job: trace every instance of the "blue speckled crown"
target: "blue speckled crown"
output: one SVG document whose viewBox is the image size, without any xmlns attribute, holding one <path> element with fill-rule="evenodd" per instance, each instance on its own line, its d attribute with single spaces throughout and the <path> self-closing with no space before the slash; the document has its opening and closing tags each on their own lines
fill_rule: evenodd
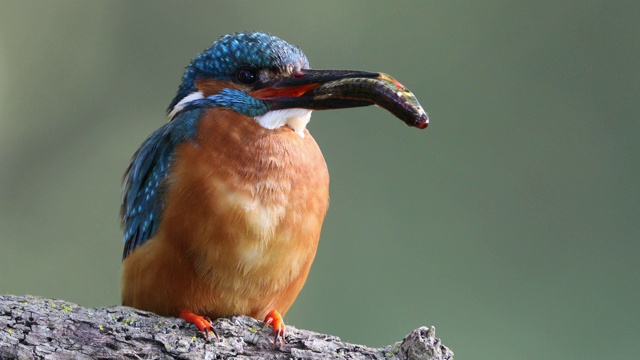
<svg viewBox="0 0 640 360">
<path fill-rule="evenodd" d="M 183 98 L 196 90 L 194 83 L 199 78 L 203 77 L 221 80 L 233 80 L 236 72 L 241 66 L 249 66 L 253 68 L 270 68 L 274 70 L 283 70 L 294 65 L 303 68 L 308 68 L 309 64 L 306 57 L 299 48 L 273 35 L 259 32 L 241 32 L 222 36 L 208 48 L 194 58 L 185 70 L 180 87 L 176 96 L 169 107 L 169 111 Z"/>
</svg>

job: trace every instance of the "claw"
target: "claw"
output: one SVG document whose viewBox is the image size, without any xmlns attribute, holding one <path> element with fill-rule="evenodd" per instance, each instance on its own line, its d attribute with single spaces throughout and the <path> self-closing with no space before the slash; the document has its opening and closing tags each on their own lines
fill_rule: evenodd
<svg viewBox="0 0 640 360">
<path fill-rule="evenodd" d="M 271 325 L 273 327 L 275 336 L 274 337 L 274 342 L 273 344 L 275 348 L 277 345 L 278 338 L 280 338 L 281 344 L 283 347 L 285 343 L 285 332 L 286 326 L 281 316 L 276 309 L 269 311 L 264 320 L 267 325 Z"/>
<path fill-rule="evenodd" d="M 180 312 L 179 317 L 190 323 L 194 324 L 204 335 L 206 341 L 209 342 L 209 334 L 212 332 L 218 342 L 220 341 L 218 334 L 212 326 L 212 321 L 210 318 L 197 315 L 189 311 L 184 310 Z"/>
</svg>

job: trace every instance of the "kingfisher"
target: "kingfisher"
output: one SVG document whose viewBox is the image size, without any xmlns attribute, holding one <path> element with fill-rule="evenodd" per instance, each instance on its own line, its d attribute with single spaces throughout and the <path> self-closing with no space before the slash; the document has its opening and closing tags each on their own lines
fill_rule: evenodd
<svg viewBox="0 0 640 360">
<path fill-rule="evenodd" d="M 413 94 L 395 79 L 384 73 L 344 70 L 311 70 L 307 59 L 300 49 L 270 34 L 259 32 L 240 32 L 223 36 L 194 58 L 186 68 L 176 95 L 167 109 L 168 122 L 150 135 L 134 154 L 123 178 L 121 220 L 124 231 L 124 245 L 121 284 L 121 304 L 163 315 L 179 317 L 196 326 L 208 340 L 211 333 L 219 340 L 211 319 L 245 314 L 273 326 L 274 344 L 285 339 L 284 316 L 303 286 L 315 256 L 329 199 L 329 174 L 321 151 L 306 127 L 313 110 L 336 109 L 376 105 L 389 111 L 408 125 L 420 128 L 428 127 L 428 117 Z"/>
</svg>

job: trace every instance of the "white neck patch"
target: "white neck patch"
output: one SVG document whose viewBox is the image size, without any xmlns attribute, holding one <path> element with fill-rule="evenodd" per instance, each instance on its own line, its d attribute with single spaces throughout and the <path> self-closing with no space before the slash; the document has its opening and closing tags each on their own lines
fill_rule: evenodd
<svg viewBox="0 0 640 360">
<path fill-rule="evenodd" d="M 193 101 L 201 99 L 204 99 L 204 95 L 199 91 L 190 94 L 181 99 L 172 109 L 167 116 L 168 116 L 169 120 L 172 120 L 175 115 L 185 107 L 187 106 L 187 104 Z"/>
<path fill-rule="evenodd" d="M 261 126 L 267 129 L 275 129 L 287 125 L 295 131 L 300 137 L 304 138 L 304 131 L 310 119 L 311 114 L 311 110 L 299 108 L 293 108 L 291 109 L 273 110 L 268 112 L 263 115 L 254 118 Z"/>
</svg>

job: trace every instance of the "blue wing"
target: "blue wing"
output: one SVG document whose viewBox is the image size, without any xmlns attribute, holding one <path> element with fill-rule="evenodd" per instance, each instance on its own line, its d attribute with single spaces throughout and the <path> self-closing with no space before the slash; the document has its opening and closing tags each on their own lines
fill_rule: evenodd
<svg viewBox="0 0 640 360">
<path fill-rule="evenodd" d="M 173 120 L 154 132 L 142 145 L 134 155 L 129 166 L 124 175 L 122 200 L 120 216 L 124 230 L 124 243 L 123 260 L 136 248 L 154 235 L 161 221 L 164 207 L 165 194 L 167 190 L 167 179 L 170 175 L 176 145 L 184 141 L 194 139 L 197 129 L 197 122 L 201 109 L 190 109 L 175 116 Z"/>
</svg>

